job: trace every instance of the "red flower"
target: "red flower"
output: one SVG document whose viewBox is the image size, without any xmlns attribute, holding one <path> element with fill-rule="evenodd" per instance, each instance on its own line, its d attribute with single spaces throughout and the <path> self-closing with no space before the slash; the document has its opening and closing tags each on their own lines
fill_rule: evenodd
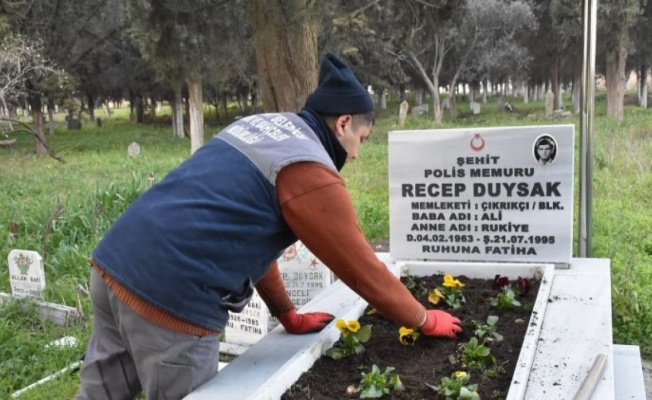
<svg viewBox="0 0 652 400">
<path fill-rule="evenodd" d="M 496 291 L 500 291 L 505 287 L 509 286 L 509 278 L 507 277 L 501 277 L 501 276 L 497 274 L 494 278 L 493 283 L 493 289 Z"/>
<path fill-rule="evenodd" d="M 531 285 L 528 279 L 519 276 L 517 281 L 517 285 L 521 296 L 526 296 L 529 292 L 531 289 Z"/>
</svg>

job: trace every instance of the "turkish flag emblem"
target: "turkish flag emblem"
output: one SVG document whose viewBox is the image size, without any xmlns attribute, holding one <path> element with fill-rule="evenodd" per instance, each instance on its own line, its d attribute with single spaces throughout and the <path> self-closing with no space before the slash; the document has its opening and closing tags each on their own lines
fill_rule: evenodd
<svg viewBox="0 0 652 400">
<path fill-rule="evenodd" d="M 470 145 L 471 149 L 477 152 L 478 152 L 484 149 L 485 145 L 485 141 L 484 140 L 479 133 L 476 133 L 470 143 Z"/>
</svg>

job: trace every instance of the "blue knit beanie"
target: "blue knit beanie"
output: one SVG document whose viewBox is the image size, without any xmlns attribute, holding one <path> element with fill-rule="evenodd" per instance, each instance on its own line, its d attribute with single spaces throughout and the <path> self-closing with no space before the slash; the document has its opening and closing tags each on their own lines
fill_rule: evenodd
<svg viewBox="0 0 652 400">
<path fill-rule="evenodd" d="M 305 106 L 325 115 L 362 114 L 370 112 L 374 110 L 374 103 L 369 93 L 356 78 L 352 71 L 341 61 L 333 55 L 328 52 L 322 62 L 319 74 L 319 80 L 317 88 L 307 99 Z"/>
</svg>

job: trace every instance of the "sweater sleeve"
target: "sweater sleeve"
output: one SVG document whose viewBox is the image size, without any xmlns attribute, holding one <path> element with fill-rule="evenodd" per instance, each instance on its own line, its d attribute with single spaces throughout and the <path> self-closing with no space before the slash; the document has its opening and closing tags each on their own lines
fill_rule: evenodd
<svg viewBox="0 0 652 400">
<path fill-rule="evenodd" d="M 271 264 L 269 269 L 260 281 L 256 285 L 257 290 L 262 299 L 268 307 L 272 316 L 277 317 L 286 312 L 295 309 L 291 299 L 288 294 L 278 268 L 278 263 L 275 259 Z"/>
<path fill-rule="evenodd" d="M 290 228 L 309 250 L 333 271 L 335 275 L 379 312 L 389 319 L 408 327 L 418 327 L 425 321 L 426 315 L 425 309 L 377 257 L 373 250 L 366 240 L 358 224 L 353 205 L 340 176 L 326 167 L 316 163 L 295 163 L 282 169 L 277 178 L 277 191 L 283 217 Z"/>
</svg>

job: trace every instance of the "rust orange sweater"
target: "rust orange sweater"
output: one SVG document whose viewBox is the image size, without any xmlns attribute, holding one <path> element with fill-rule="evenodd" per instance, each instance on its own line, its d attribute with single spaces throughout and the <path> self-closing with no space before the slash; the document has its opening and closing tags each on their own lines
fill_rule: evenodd
<svg viewBox="0 0 652 400">
<path fill-rule="evenodd" d="M 379 260 L 365 238 L 358 224 L 354 208 L 342 179 L 338 174 L 319 164 L 303 162 L 292 164 L 282 169 L 278 175 L 276 183 L 278 198 L 283 217 L 290 228 L 312 253 L 333 271 L 337 277 L 357 293 L 379 312 L 389 319 L 409 327 L 418 327 L 426 320 L 426 311 L 403 285 Z M 101 272 L 104 279 L 122 301 L 141 316 L 162 327 L 191 334 L 203 336 L 214 332 L 179 319 L 149 304 L 130 292 L 94 265 Z M 294 308 L 282 282 L 277 263 L 273 262 L 269 271 L 255 286 L 273 315 L 277 316 Z"/>
</svg>

